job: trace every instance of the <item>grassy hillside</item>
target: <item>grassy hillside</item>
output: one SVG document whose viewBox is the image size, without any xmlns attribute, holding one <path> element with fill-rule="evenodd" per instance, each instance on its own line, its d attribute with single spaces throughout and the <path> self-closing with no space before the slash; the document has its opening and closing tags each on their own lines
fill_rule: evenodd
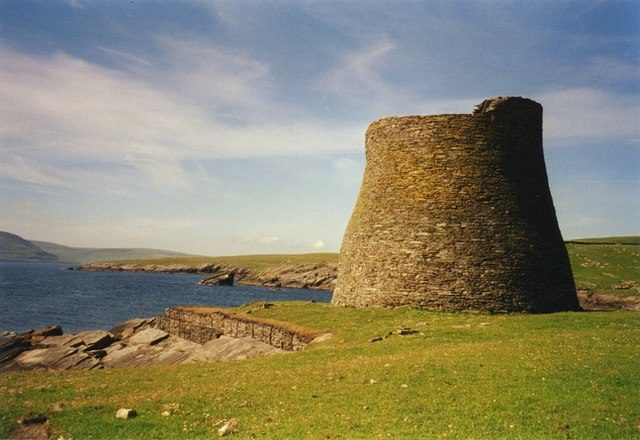
<svg viewBox="0 0 640 440">
<path fill-rule="evenodd" d="M 16 425 L 16 419 L 28 412 L 48 414 L 56 437 L 90 438 L 216 438 L 215 420 L 236 417 L 239 422 L 235 438 L 530 438 L 542 439 L 585 438 L 637 438 L 640 433 L 640 314 L 633 312 L 601 312 L 511 316 L 434 313 L 409 308 L 361 310 L 306 303 L 281 303 L 269 309 L 254 308 L 251 316 L 278 319 L 333 332 L 334 336 L 326 342 L 313 344 L 303 352 L 232 362 L 81 372 L 25 373 L 0 376 L 3 407 L 0 413 L 0 437 L 6 437 Z M 130 420 L 115 420 L 115 411 L 122 407 L 136 408 L 140 416 Z M 180 410 L 168 417 L 162 417 L 163 405 L 180 404 Z M 403 337 L 394 332 L 402 324 L 417 332 Z M 394 333 L 381 341 L 369 342 L 373 337 Z"/>
<path fill-rule="evenodd" d="M 621 244 L 579 244 L 574 242 L 567 245 L 576 284 L 579 289 L 585 289 L 596 290 L 602 293 L 633 295 L 640 295 L 640 246 Z"/>
<path fill-rule="evenodd" d="M 37 262 L 44 262 L 57 261 L 57 256 L 47 252 L 39 247 L 17 235 L 6 232 L 0 231 L 0 261 L 14 261 Z"/>
<path fill-rule="evenodd" d="M 636 245 L 640 245 L 640 236 L 619 236 L 615 237 L 611 237 L 589 238 L 578 239 L 572 240 L 568 240 L 567 243 L 599 244 L 613 244 Z"/>
<path fill-rule="evenodd" d="M 177 252 L 157 249 L 137 248 L 93 248 L 71 247 L 61 245 L 53 243 L 33 240 L 32 242 L 44 250 L 58 257 L 60 261 L 79 263 L 87 263 L 101 261 L 132 259 L 140 259 L 190 257 L 194 255 Z"/>
</svg>

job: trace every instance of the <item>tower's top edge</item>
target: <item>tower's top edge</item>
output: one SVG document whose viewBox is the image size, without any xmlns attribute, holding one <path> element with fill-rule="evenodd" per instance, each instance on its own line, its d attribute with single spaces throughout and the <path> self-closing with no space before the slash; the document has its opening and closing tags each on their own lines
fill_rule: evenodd
<svg viewBox="0 0 640 440">
<path fill-rule="evenodd" d="M 484 99 L 480 104 L 476 105 L 472 113 L 462 113 L 419 115 L 393 116 L 387 116 L 373 121 L 370 126 L 377 125 L 381 123 L 393 123 L 393 121 L 401 121 L 416 120 L 414 122 L 430 120 L 434 121 L 454 118 L 464 118 L 475 117 L 484 114 L 497 111 L 508 111 L 511 109 L 542 111 L 542 106 L 537 102 L 528 98 L 513 96 L 501 96 Z"/>
</svg>

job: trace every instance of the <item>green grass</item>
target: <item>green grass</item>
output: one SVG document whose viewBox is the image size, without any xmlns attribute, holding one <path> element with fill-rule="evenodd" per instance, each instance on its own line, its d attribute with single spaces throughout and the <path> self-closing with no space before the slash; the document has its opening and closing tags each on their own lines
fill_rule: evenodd
<svg viewBox="0 0 640 440">
<path fill-rule="evenodd" d="M 201 438 L 217 436 L 212 421 L 234 417 L 240 420 L 235 438 L 466 438 L 605 439 L 637 438 L 640 434 L 640 314 L 632 312 L 592 312 L 533 315 L 480 315 L 427 312 L 410 308 L 361 310 L 306 303 L 279 303 L 273 308 L 252 310 L 252 316 L 282 320 L 333 332 L 335 336 L 302 352 L 241 361 L 81 372 L 21 373 L 0 376 L 0 439 L 16 427 L 15 419 L 28 412 L 44 412 L 49 415 L 55 436 L 82 438 Z M 379 342 L 367 342 L 373 337 L 393 331 L 402 324 L 419 331 L 407 336 L 393 335 Z M 135 407 L 141 415 L 131 420 L 115 420 L 115 411 L 121 407 Z M 180 403 L 181 411 L 169 417 L 160 416 L 163 404 Z M 62 411 L 51 410 L 62 402 Z"/>
<path fill-rule="evenodd" d="M 582 244 L 568 243 L 567 246 L 577 287 L 581 289 L 595 290 L 604 293 L 628 295 L 640 295 L 640 246 L 629 245 L 593 244 Z M 626 284 L 633 287 L 627 289 L 612 289 L 611 286 L 619 285 Z"/>
<path fill-rule="evenodd" d="M 567 243 L 574 243 L 597 244 L 617 244 L 636 245 L 640 245 L 640 236 L 617 236 L 615 237 L 584 238 L 582 239 L 568 240 Z"/>
</svg>

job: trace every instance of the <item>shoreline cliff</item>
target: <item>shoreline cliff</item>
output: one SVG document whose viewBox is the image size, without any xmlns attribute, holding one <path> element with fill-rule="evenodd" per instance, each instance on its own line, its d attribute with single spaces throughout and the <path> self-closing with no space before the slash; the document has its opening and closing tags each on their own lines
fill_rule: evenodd
<svg viewBox="0 0 640 440">
<path fill-rule="evenodd" d="M 68 270 L 101 271 L 142 272 L 159 273 L 185 273 L 207 275 L 198 283 L 204 285 L 242 285 L 263 286 L 269 288 L 286 288 L 324 290 L 333 291 L 337 274 L 337 263 L 297 263 L 285 262 L 259 270 L 228 264 L 220 264 L 212 262 L 192 264 L 180 262 L 163 263 L 151 262 L 96 262 L 69 267 Z"/>
</svg>

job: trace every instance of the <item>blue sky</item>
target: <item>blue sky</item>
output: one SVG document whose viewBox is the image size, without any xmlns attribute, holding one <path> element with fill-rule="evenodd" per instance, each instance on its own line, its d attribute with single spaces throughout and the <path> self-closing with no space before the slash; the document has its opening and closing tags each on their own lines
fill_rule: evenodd
<svg viewBox="0 0 640 440">
<path fill-rule="evenodd" d="M 393 114 L 469 113 L 483 98 L 502 95 L 528 96 L 544 104 L 545 155 L 558 218 L 565 238 L 640 234 L 640 2 L 610 1 L 438 1 L 420 2 L 192 1 L 0 1 L 0 228 L 26 237 L 79 246 L 114 247 L 156 247 L 209 255 L 266 252 L 337 251 L 357 194 L 364 165 L 364 133 L 370 121 Z"/>
</svg>

